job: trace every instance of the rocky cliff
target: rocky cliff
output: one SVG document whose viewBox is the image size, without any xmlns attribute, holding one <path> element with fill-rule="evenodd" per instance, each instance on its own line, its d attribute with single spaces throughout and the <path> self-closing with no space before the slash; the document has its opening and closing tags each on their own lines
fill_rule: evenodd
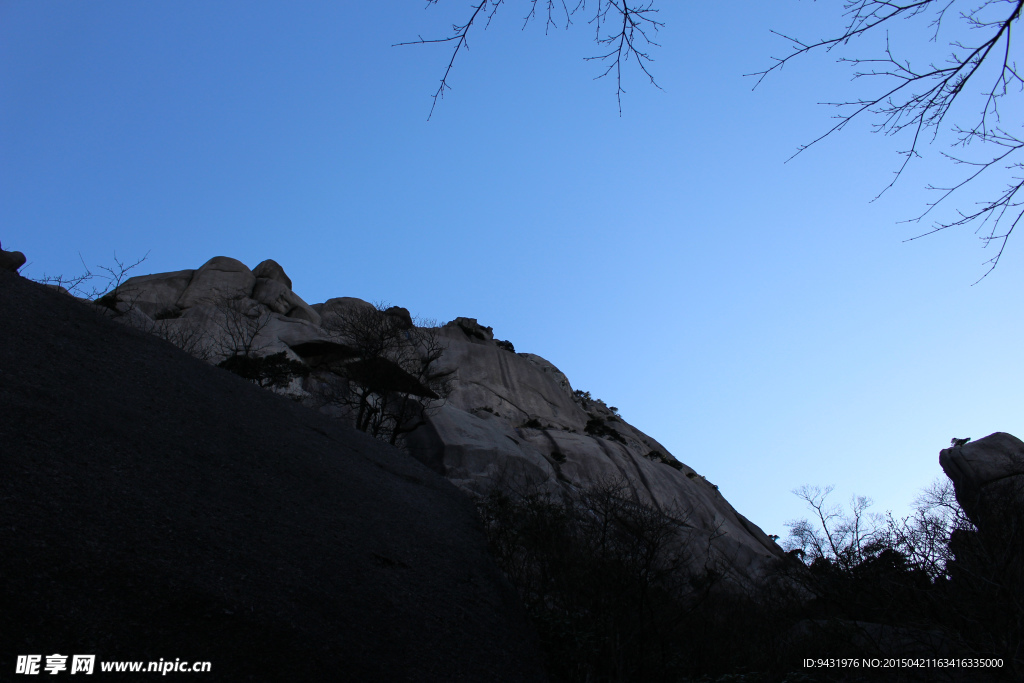
<svg viewBox="0 0 1024 683">
<path fill-rule="evenodd" d="M 389 367 L 389 386 L 405 386 L 404 395 L 424 399 L 414 427 L 401 437 L 410 452 L 468 493 L 485 494 L 498 484 L 558 494 L 562 491 L 616 482 L 624 484 L 635 499 L 678 514 L 724 567 L 741 579 L 759 576 L 770 559 L 783 555 L 781 549 L 758 528 L 735 510 L 712 483 L 674 457 L 654 439 L 628 424 L 612 408 L 582 392 L 574 391 L 567 376 L 539 355 L 515 352 L 510 343 L 495 340 L 491 329 L 468 317 L 426 331 L 416 327 L 405 309 L 391 308 L 382 317 L 407 336 L 425 331 L 438 354 L 430 368 L 430 377 L 448 377 L 445 400 L 429 400 L 436 395 L 429 382 L 400 363 L 376 359 Z M 317 388 L 331 370 L 361 363 L 364 374 L 372 364 L 350 329 L 331 322 L 378 312 L 361 300 L 343 297 L 310 306 L 291 289 L 291 280 L 279 264 L 266 260 L 251 270 L 236 259 L 216 257 L 199 268 L 133 278 L 99 302 L 135 326 L 146 328 L 215 364 L 231 354 L 246 353 L 266 358 L 276 354 L 308 370 L 277 389 L 311 405 L 317 405 Z M 323 408 L 345 416 L 346 410 L 321 404 Z M 420 342 L 417 354 L 429 353 Z"/>
<path fill-rule="evenodd" d="M 1024 442 L 1009 433 L 997 432 L 983 438 L 953 446 L 940 452 L 940 464 L 946 474 L 954 484 L 957 499 L 964 511 L 979 528 L 994 522 L 1003 523 L 1014 507 L 1019 511 L 1024 504 Z"/>
<path fill-rule="evenodd" d="M 516 597 L 491 559 L 473 507 L 454 486 L 398 449 L 194 359 L 159 340 L 110 321 L 76 301 L 7 272 L 0 272 L 0 573 L 0 663 L 11 681 L 19 655 L 96 655 L 96 674 L 108 660 L 211 662 L 209 681 L 546 681 L 536 635 Z"/>
</svg>

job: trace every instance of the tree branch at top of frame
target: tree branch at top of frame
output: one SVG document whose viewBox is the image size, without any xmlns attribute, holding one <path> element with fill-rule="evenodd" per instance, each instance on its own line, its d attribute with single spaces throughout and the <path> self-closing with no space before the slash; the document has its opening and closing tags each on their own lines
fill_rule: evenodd
<svg viewBox="0 0 1024 683">
<path fill-rule="evenodd" d="M 598 61 L 608 65 L 595 81 L 615 73 L 616 99 L 620 116 L 622 112 L 623 78 L 623 65 L 632 57 L 653 86 L 661 89 L 648 67 L 654 61 L 649 51 L 650 46 L 660 46 L 652 38 L 664 24 L 655 18 L 658 11 L 653 0 L 636 3 L 629 0 L 597 0 L 589 5 L 595 10 L 587 22 L 595 27 L 595 41 L 602 49 L 609 48 L 605 53 L 583 58 L 588 61 Z M 505 0 L 476 0 L 466 21 L 462 24 L 452 23 L 450 35 L 427 40 L 421 36 L 416 40 L 397 43 L 393 46 L 419 45 L 437 43 L 454 43 L 454 48 L 437 89 L 433 95 L 428 120 L 432 117 L 438 102 L 451 87 L 449 81 L 457 56 L 463 48 L 469 49 L 468 36 L 473 27 L 483 23 L 483 30 L 487 29 Z M 545 20 L 545 35 L 552 28 L 558 28 L 561 20 L 567 30 L 576 14 L 587 11 L 587 0 L 556 0 L 544 0 Z M 523 21 L 523 28 L 537 18 L 539 0 L 527 0 L 530 8 Z M 427 0 L 427 7 L 438 4 L 440 0 Z"/>
<path fill-rule="evenodd" d="M 981 161 L 967 159 L 966 154 L 941 152 L 951 162 L 971 168 L 962 181 L 947 187 L 927 185 L 941 195 L 919 215 L 904 222 L 919 222 L 952 195 L 977 180 L 1005 188 L 989 200 L 979 202 L 970 210 L 955 209 L 955 218 L 936 221 L 931 228 L 907 241 L 950 228 L 975 224 L 985 247 L 996 242 L 998 249 L 979 281 L 991 273 L 1004 253 L 1007 241 L 1024 214 L 1022 164 L 1015 155 L 1024 143 L 1007 129 L 1022 122 L 1018 119 L 1009 122 L 1005 119 L 1017 112 L 1013 107 L 1000 109 L 1000 102 L 1011 93 L 1024 91 L 1024 79 L 1013 58 L 1012 29 L 1021 16 L 1024 0 L 973 0 L 976 4 L 953 0 L 919 0 L 900 2 L 881 0 L 845 0 L 845 28 L 829 38 L 808 42 L 774 31 L 791 44 L 790 54 L 775 60 L 769 68 L 746 75 L 757 78 L 754 89 L 770 74 L 801 56 L 848 46 L 851 40 L 892 27 L 895 20 L 930 16 L 931 40 L 936 42 L 942 29 L 954 19 L 976 39 L 969 43 L 954 39 L 948 43 L 951 53 L 943 63 L 920 69 L 896 55 L 887 30 L 884 52 L 876 58 L 842 57 L 838 61 L 855 66 L 854 79 L 879 79 L 885 84 L 872 95 L 855 100 L 823 103 L 839 108 L 836 123 L 818 137 L 799 146 L 791 158 L 842 129 L 853 120 L 873 116 L 872 130 L 888 135 L 908 134 L 909 146 L 900 153 L 904 158 L 876 199 L 896 183 L 912 159 L 920 158 L 923 146 L 934 143 L 948 118 L 956 139 L 951 146 L 966 148 L 973 143 L 997 148 Z M 969 125 L 954 122 L 964 114 L 952 109 L 959 101 L 963 107 L 976 103 L 976 118 Z"/>
</svg>

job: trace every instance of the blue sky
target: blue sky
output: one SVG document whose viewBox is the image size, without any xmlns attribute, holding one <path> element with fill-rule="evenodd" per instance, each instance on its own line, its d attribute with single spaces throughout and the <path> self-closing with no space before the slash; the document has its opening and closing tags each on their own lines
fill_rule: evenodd
<svg viewBox="0 0 1024 683">
<path fill-rule="evenodd" d="M 539 354 L 712 481 L 738 509 L 768 532 L 786 536 L 785 522 L 806 514 L 791 490 L 803 484 L 835 484 L 837 502 L 857 493 L 875 499 L 874 511 L 903 514 L 919 489 L 941 475 L 937 455 L 953 436 L 978 438 L 998 430 L 1024 436 L 1019 305 L 1024 255 L 1013 239 L 995 273 L 973 287 L 991 254 L 968 229 L 904 243 L 927 225 L 899 224 L 924 209 L 927 183 L 952 177 L 934 149 L 877 201 L 905 145 L 856 125 L 787 162 L 794 150 L 828 128 L 834 111 L 815 103 L 851 97 L 850 70 L 825 54 L 793 64 L 752 91 L 748 73 L 765 67 L 787 48 L 769 29 L 818 39 L 840 27 L 839 4 L 794 1 L 729 3 L 663 2 L 652 70 L 663 92 L 629 68 L 620 118 L 611 80 L 593 80 L 600 67 L 582 59 L 597 52 L 587 20 L 545 36 L 541 22 L 521 30 L 524 2 L 510 2 L 455 64 L 449 92 L 428 122 L 431 98 L 451 54 L 446 46 L 391 47 L 396 42 L 443 35 L 447 26 L 468 16 L 469 0 L 449 0 L 426 10 L 420 2 L 106 1 L 0 0 L 0 242 L 29 256 L 26 275 L 74 274 L 91 265 L 148 255 L 145 273 L 195 268 L 215 255 L 233 256 L 252 267 L 268 257 L 280 262 L 308 303 L 343 295 L 388 302 L 441 322 L 460 316 L 475 317 L 520 350 Z"/>
</svg>

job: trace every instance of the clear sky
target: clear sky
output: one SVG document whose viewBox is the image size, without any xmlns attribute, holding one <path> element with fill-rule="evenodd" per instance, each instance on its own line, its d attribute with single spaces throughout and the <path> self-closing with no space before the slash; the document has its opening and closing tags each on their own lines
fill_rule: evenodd
<svg viewBox="0 0 1024 683">
<path fill-rule="evenodd" d="M 399 41 L 437 37 L 468 15 L 469 0 L 446 0 L 433 7 L 409 1 L 0 0 L 0 242 L 27 254 L 26 276 L 78 273 L 82 257 L 90 266 L 147 257 L 145 273 L 196 268 L 214 255 L 232 256 L 252 267 L 268 257 L 280 262 L 307 303 L 348 295 L 403 306 L 426 318 L 476 317 L 518 350 L 542 355 L 565 372 L 574 386 L 604 400 L 715 484 L 737 509 L 769 532 L 786 536 L 785 521 L 806 515 L 792 489 L 804 484 L 836 485 L 837 502 L 858 493 L 875 499 L 874 511 L 904 513 L 919 489 L 941 475 L 937 455 L 952 437 L 980 437 L 1001 430 L 1023 437 L 1020 299 L 1024 252 L 1012 239 L 998 269 L 974 287 L 992 254 L 970 230 L 950 231 L 906 244 L 927 225 L 899 224 L 919 214 L 930 197 L 924 185 L 952 177 L 934 149 L 877 202 L 906 144 L 856 125 L 784 164 L 796 148 L 830 127 L 833 110 L 815 103 L 851 97 L 850 70 L 821 54 L 788 67 L 753 91 L 747 73 L 764 68 L 787 48 L 769 29 L 817 39 L 841 27 L 838 2 L 663 2 L 653 72 L 663 92 L 628 68 L 620 118 L 611 80 L 597 80 L 592 29 L 581 16 L 570 31 L 521 26 L 526 3 L 511 0 L 455 64 L 448 95 L 428 122 L 432 95 L 450 57 L 450 46 L 391 47 Z"/>
</svg>

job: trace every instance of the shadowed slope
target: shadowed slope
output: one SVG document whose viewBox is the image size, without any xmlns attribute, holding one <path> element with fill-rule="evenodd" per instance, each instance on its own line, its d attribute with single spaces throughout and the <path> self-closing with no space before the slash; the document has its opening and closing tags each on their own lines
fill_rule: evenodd
<svg viewBox="0 0 1024 683">
<path fill-rule="evenodd" d="M 211 660 L 210 680 L 542 680 L 535 645 L 519 607 L 492 564 L 469 502 L 452 485 L 399 451 L 192 358 L 168 344 L 102 318 L 85 305 L 13 275 L 0 273 L 0 577 L 3 607 L 0 622 L 0 670 L 13 674 L 15 654 L 96 654 L 98 660 Z"/>
</svg>

